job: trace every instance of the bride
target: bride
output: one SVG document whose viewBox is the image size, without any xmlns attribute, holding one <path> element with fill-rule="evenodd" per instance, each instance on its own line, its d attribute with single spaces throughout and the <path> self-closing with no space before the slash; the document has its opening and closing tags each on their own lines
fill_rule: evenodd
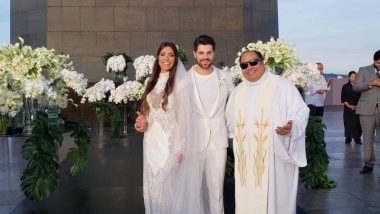
<svg viewBox="0 0 380 214">
<path fill-rule="evenodd" d="M 185 148 L 185 144 L 188 143 L 190 114 L 190 82 L 186 70 L 181 62 L 178 58 L 178 51 L 174 43 L 168 42 L 163 42 L 159 47 L 156 55 L 156 59 L 151 76 L 147 84 L 145 92 L 142 99 L 141 113 L 137 113 L 145 119 L 143 128 L 136 121 L 135 128 L 139 131 L 144 132 L 143 149 L 143 192 L 145 208 L 145 213 L 150 214 L 163 214 L 174 213 L 173 209 L 173 204 L 177 195 L 182 194 L 178 192 L 180 165 L 181 167 L 184 158 Z"/>
</svg>

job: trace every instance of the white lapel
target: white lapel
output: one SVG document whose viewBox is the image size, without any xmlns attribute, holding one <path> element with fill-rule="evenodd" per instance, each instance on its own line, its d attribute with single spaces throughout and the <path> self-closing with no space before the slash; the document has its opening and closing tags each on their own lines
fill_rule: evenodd
<svg viewBox="0 0 380 214">
<path fill-rule="evenodd" d="M 210 114 L 210 118 L 213 117 L 216 112 L 217 108 L 219 105 L 221 94 L 221 83 L 222 75 L 219 70 L 220 69 L 217 69 L 214 65 L 213 68 L 214 72 L 216 72 L 217 79 L 217 83 L 218 93 L 217 99 Z"/>
<path fill-rule="evenodd" d="M 196 105 L 204 117 L 210 118 L 209 117 L 206 111 L 205 110 L 200 98 L 199 90 L 197 85 L 195 77 L 195 74 L 194 65 L 191 69 L 193 85 L 194 85 L 194 96 L 196 101 Z"/>
</svg>

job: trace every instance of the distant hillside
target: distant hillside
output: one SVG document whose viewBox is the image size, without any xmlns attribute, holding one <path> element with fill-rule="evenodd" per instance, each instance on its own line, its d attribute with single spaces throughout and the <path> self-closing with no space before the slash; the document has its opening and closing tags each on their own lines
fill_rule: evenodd
<svg viewBox="0 0 380 214">
<path fill-rule="evenodd" d="M 339 74 L 325 73 L 324 75 L 326 79 L 337 79 L 338 76 L 341 76 L 343 78 L 347 78 L 347 75 Z"/>
</svg>

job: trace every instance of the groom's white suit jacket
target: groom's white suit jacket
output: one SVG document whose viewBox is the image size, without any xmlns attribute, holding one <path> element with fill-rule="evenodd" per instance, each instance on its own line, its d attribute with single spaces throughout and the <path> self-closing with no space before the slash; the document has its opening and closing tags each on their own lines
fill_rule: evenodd
<svg viewBox="0 0 380 214">
<path fill-rule="evenodd" d="M 218 87 L 217 100 L 212 109 L 211 113 L 208 114 L 201 101 L 200 92 L 195 81 L 194 66 L 190 69 L 190 73 L 194 87 L 193 95 L 194 109 L 192 118 L 196 124 L 194 132 L 196 133 L 196 139 L 200 145 L 199 151 L 206 149 L 209 142 L 214 142 L 217 149 L 222 149 L 228 147 L 228 139 L 226 123 L 225 114 L 225 108 L 228 97 L 233 88 L 232 78 L 230 73 L 213 66 L 213 69 L 217 76 L 218 83 Z"/>
</svg>

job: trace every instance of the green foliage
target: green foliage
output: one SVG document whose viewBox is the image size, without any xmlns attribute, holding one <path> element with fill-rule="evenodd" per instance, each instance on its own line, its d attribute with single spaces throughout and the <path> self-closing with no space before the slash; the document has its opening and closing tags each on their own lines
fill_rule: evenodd
<svg viewBox="0 0 380 214">
<path fill-rule="evenodd" d="M 327 174 L 328 171 L 329 157 L 326 150 L 326 144 L 324 140 L 324 130 L 326 127 L 322 122 L 322 118 L 320 117 L 310 116 L 306 130 L 306 148 L 307 160 L 308 164 L 306 167 L 300 168 L 300 180 L 304 183 L 306 187 L 310 187 L 314 189 L 321 189 L 336 188 L 336 182 L 328 179 Z"/>
<path fill-rule="evenodd" d="M 107 103 L 106 113 L 110 119 L 111 123 L 111 138 L 120 138 L 125 136 L 121 133 L 120 129 L 122 121 L 122 117 L 120 109 L 118 105 L 113 103 Z"/>
<path fill-rule="evenodd" d="M 21 188 L 28 199 L 33 200 L 42 200 L 50 196 L 54 191 L 58 184 L 59 165 L 58 162 L 58 150 L 61 143 L 62 145 L 64 128 L 58 125 L 52 126 L 48 126 L 47 114 L 39 114 L 34 122 L 32 134 L 26 141 L 26 142 L 22 147 L 22 154 L 24 159 L 28 161 L 26 169 L 25 169 L 21 178 Z"/>
<path fill-rule="evenodd" d="M 87 130 L 84 124 L 79 122 L 66 121 L 68 122 L 64 123 L 71 126 L 67 126 L 68 129 L 73 131 L 71 135 L 70 136 L 74 138 L 74 143 L 78 146 L 74 148 L 70 148 L 70 149 L 67 155 L 67 159 L 71 162 L 71 165 L 69 173 L 72 177 L 78 175 L 81 170 L 86 166 L 88 162 L 88 158 L 87 153 L 89 149 L 91 146 L 91 140 L 87 132 Z"/>
<path fill-rule="evenodd" d="M 117 54 L 112 51 L 107 51 L 101 58 L 104 65 L 107 65 L 107 60 L 113 56 L 118 55 L 123 55 L 124 59 L 125 57 L 126 63 L 131 62 L 133 62 L 131 57 L 127 55 L 127 54 L 123 52 L 124 53 L 117 53 Z"/>
<path fill-rule="evenodd" d="M 179 49 L 178 52 L 178 56 L 180 60 L 181 60 L 183 64 L 186 64 L 187 58 L 185 50 L 181 49 Z"/>
<path fill-rule="evenodd" d="M 91 145 L 90 139 L 86 129 L 83 124 L 77 122 L 65 121 L 65 126 L 48 124 L 48 119 L 46 114 L 40 113 L 33 122 L 34 126 L 31 136 L 26 141 L 22 148 L 22 154 L 24 159 L 28 162 L 21 178 L 21 188 L 28 199 L 40 201 L 49 197 L 55 190 L 59 181 L 59 158 L 58 153 L 63 141 L 63 134 L 65 131 L 73 131 L 72 136 L 77 147 L 75 148 L 71 148 L 67 156 L 72 165 L 70 168 L 70 175 L 77 175 L 84 167 L 88 161 L 87 152 Z"/>
<path fill-rule="evenodd" d="M 1 115 L 0 113 L 0 133 L 4 133 L 5 134 L 7 130 L 7 128 L 11 126 L 12 124 L 12 122 L 10 118 L 6 115 Z"/>
<path fill-rule="evenodd" d="M 122 121 L 122 117 L 120 109 L 118 105 L 114 103 L 112 103 L 106 102 L 102 100 L 103 101 L 90 102 L 90 106 L 95 109 L 96 114 L 99 118 L 102 113 L 104 113 L 109 117 L 111 124 L 111 138 L 120 138 L 124 137 L 120 130 L 121 125 Z"/>
<path fill-rule="evenodd" d="M 100 101 L 90 102 L 90 106 L 94 109 L 97 116 L 99 118 L 102 113 L 104 113 L 108 103 L 103 100 Z"/>
</svg>

